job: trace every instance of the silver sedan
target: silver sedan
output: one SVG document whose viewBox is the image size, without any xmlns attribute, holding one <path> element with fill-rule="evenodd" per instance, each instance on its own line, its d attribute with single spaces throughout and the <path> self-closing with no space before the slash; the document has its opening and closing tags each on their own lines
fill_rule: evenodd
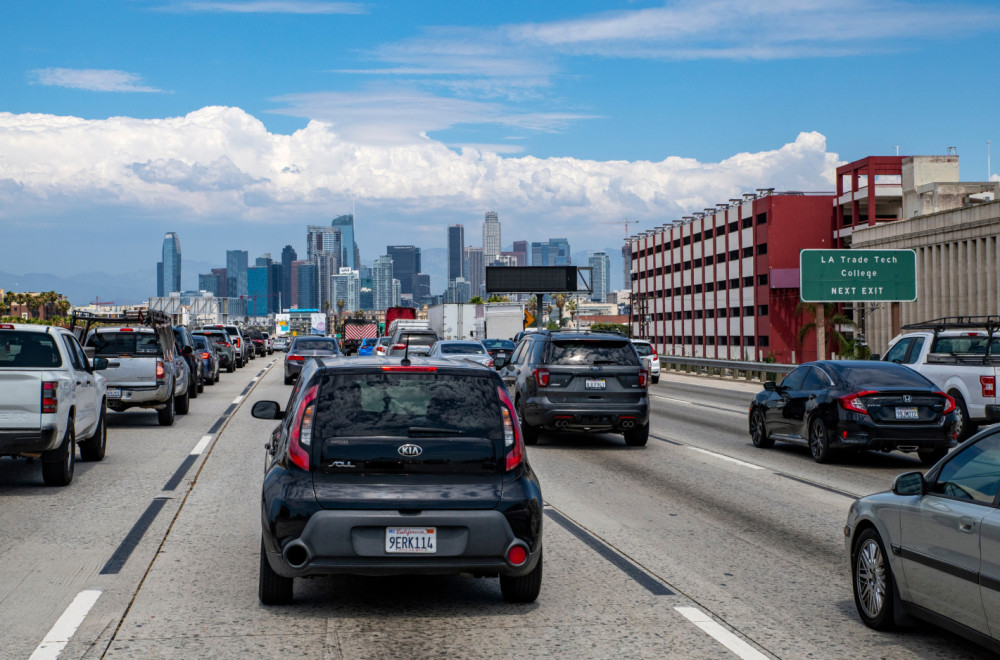
<svg viewBox="0 0 1000 660">
<path fill-rule="evenodd" d="M 856 607 L 864 624 L 881 631 L 914 617 L 935 623 L 1000 653 L 1000 512 L 997 507 L 1000 488 L 1000 426 L 994 426 L 969 439 L 924 474 L 915 471 L 896 476 L 891 491 L 863 497 L 852 505 L 844 531 L 851 568 Z"/>
<path fill-rule="evenodd" d="M 433 346 L 428 356 L 461 360 L 476 363 L 489 368 L 494 368 L 494 361 L 483 344 L 479 341 L 469 340 L 439 340 Z"/>
</svg>

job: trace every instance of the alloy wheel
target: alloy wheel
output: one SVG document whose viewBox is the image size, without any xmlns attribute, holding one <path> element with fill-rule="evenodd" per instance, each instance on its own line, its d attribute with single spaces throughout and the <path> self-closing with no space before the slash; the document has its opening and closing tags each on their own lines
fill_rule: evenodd
<svg viewBox="0 0 1000 660">
<path fill-rule="evenodd" d="M 855 571 L 856 590 L 859 597 L 859 603 L 867 615 L 873 619 L 878 617 L 881 613 L 885 604 L 887 586 L 885 560 L 880 547 L 874 539 L 870 538 L 864 541 L 857 553 Z"/>
</svg>

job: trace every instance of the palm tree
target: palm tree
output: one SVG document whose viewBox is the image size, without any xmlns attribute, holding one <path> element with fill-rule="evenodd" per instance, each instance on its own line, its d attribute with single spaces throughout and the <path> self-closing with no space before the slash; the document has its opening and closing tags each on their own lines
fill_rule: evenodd
<svg viewBox="0 0 1000 660">
<path fill-rule="evenodd" d="M 502 302 L 509 302 L 508 296 L 502 296 L 498 294 L 493 294 L 487 298 L 487 302 L 491 303 Z"/>
<path fill-rule="evenodd" d="M 342 299 L 338 299 L 336 302 L 336 306 L 338 311 L 338 317 L 342 317 L 344 307 L 346 306 L 346 301 Z"/>
<path fill-rule="evenodd" d="M 838 330 L 836 326 L 854 326 L 853 320 L 842 314 L 834 303 L 822 303 L 823 307 L 824 326 L 828 337 L 832 337 L 836 344 L 839 353 L 845 354 L 845 350 L 849 348 L 853 351 L 853 342 L 846 337 Z M 817 312 L 817 304 L 801 302 L 795 308 L 796 315 L 801 315 L 803 311 L 809 313 L 815 320 Z M 802 345 L 809 332 L 816 330 L 816 322 L 813 320 L 801 326 L 798 333 L 798 343 Z M 825 357 L 825 346 L 820 346 L 819 334 L 817 337 L 817 358 Z"/>
<path fill-rule="evenodd" d="M 566 309 L 570 316 L 571 321 L 575 320 L 578 310 L 578 303 L 576 299 L 571 299 L 566 302 Z"/>
<path fill-rule="evenodd" d="M 567 298 L 565 294 L 560 293 L 555 295 L 553 300 L 556 308 L 558 309 L 559 315 L 557 320 L 560 324 L 564 314 L 564 310 L 566 306 L 567 302 Z"/>
</svg>

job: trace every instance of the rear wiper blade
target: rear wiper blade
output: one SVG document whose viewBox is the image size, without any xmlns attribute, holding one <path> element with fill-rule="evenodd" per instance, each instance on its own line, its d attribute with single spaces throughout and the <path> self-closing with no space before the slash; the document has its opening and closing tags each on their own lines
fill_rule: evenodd
<svg viewBox="0 0 1000 660">
<path fill-rule="evenodd" d="M 615 360 L 605 359 L 597 359 L 599 360 L 595 360 L 591 363 L 594 365 L 607 364 L 615 364 L 619 363 Z"/>
<path fill-rule="evenodd" d="M 464 431 L 458 429 L 414 426 L 408 428 L 408 436 L 421 435 L 438 435 L 443 436 L 464 435 Z"/>
</svg>

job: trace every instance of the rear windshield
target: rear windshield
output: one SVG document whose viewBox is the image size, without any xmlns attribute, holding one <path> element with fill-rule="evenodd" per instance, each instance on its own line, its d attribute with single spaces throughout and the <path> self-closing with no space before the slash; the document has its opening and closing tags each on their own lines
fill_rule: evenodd
<svg viewBox="0 0 1000 660">
<path fill-rule="evenodd" d="M 335 437 L 412 437 L 454 436 L 499 439 L 503 431 L 496 383 L 492 378 L 463 374 L 386 372 L 380 371 L 356 374 L 341 374 L 328 377 L 322 386 L 317 409 L 317 429 L 320 439 Z"/>
<path fill-rule="evenodd" d="M 62 366 L 62 360 L 56 347 L 54 337 L 47 334 L 14 330 L 0 330 L 0 368 L 50 368 Z"/>
<path fill-rule="evenodd" d="M 152 333 L 128 332 L 100 332 L 92 335 L 87 339 L 87 346 L 95 347 L 96 356 L 108 357 L 132 355 L 143 356 L 162 356 L 162 352 L 156 335 Z"/>
<path fill-rule="evenodd" d="M 443 344 L 440 349 L 442 354 L 459 354 L 464 355 L 485 354 L 485 350 L 481 345 L 473 344 L 456 344 Z"/>
<path fill-rule="evenodd" d="M 558 365 L 603 364 L 628 365 L 639 365 L 638 357 L 632 347 L 631 343 L 625 340 L 552 340 L 548 363 Z"/>
<path fill-rule="evenodd" d="M 839 366 L 838 370 L 849 386 L 864 389 L 875 389 L 897 387 L 910 387 L 931 388 L 936 386 L 922 375 L 906 366 L 889 363 L 873 362 L 871 366 Z"/>
<path fill-rule="evenodd" d="M 642 343 L 633 343 L 634 346 L 639 356 L 643 357 L 653 355 L 653 351 L 650 344 Z"/>
<path fill-rule="evenodd" d="M 509 340 L 497 339 L 485 339 L 481 342 L 489 349 L 508 349 L 513 350 L 515 343 Z"/>
<path fill-rule="evenodd" d="M 938 336 L 932 344 L 930 351 L 932 353 L 985 355 L 991 340 L 986 336 L 974 336 L 942 337 Z M 991 355 L 1000 353 L 1000 338 L 994 337 L 990 349 Z"/>
<path fill-rule="evenodd" d="M 193 337 L 194 342 L 194 346 L 199 348 L 206 349 L 208 348 L 208 339 L 203 336 L 197 335 Z"/>
<path fill-rule="evenodd" d="M 209 338 L 213 342 L 218 344 L 221 343 L 229 343 L 229 336 L 224 332 L 219 333 L 211 332 L 197 332 L 193 334 L 197 337 L 198 336 L 203 336 Z"/>
<path fill-rule="evenodd" d="M 405 333 L 401 335 L 399 343 L 402 343 L 410 346 L 415 345 L 426 346 L 430 346 L 437 342 L 438 339 L 436 334 L 430 333 Z"/>
<path fill-rule="evenodd" d="M 296 341 L 293 347 L 295 351 L 321 351 L 340 352 L 334 339 L 316 339 L 301 339 Z"/>
</svg>

